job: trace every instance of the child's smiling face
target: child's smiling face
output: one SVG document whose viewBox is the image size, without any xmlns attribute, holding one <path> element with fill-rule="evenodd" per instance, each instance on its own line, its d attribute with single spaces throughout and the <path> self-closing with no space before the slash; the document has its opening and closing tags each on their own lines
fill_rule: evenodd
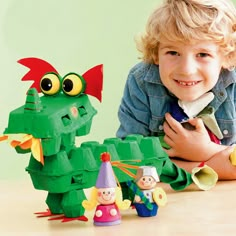
<svg viewBox="0 0 236 236">
<path fill-rule="evenodd" d="M 219 45 L 213 42 L 209 41 L 200 41 L 192 43 L 174 42 L 166 40 L 160 41 L 158 56 L 159 54 L 158 61 L 159 67 L 161 80 L 165 87 L 179 99 L 185 101 L 191 101 L 195 100 L 205 93 L 212 89 L 218 81 L 219 75 L 222 68 L 223 62 L 223 57 Z"/>
</svg>

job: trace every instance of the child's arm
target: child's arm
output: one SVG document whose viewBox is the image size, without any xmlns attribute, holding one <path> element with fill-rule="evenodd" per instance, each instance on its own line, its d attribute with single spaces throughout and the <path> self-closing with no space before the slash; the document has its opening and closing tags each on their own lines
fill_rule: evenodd
<svg viewBox="0 0 236 236">
<path fill-rule="evenodd" d="M 186 129 L 168 113 L 165 115 L 166 121 L 164 124 L 164 131 L 165 133 L 164 140 L 170 147 L 170 149 L 166 150 L 167 154 L 171 157 L 178 157 L 188 161 L 202 162 L 202 161 L 206 162 L 213 156 L 219 152 L 227 148 L 227 146 L 217 144 L 212 142 L 202 120 L 200 118 L 190 119 L 189 123 L 196 128 L 193 130 L 188 130 Z"/>
<path fill-rule="evenodd" d="M 233 151 L 234 147 L 221 145 L 214 143 L 210 140 L 208 133 L 201 119 L 193 119 L 189 121 L 194 127 L 195 125 L 195 130 L 187 130 L 169 114 L 166 114 L 166 122 L 164 126 L 165 135 L 164 140 L 170 147 L 170 149 L 166 150 L 167 154 L 172 158 L 174 163 L 188 171 L 191 172 L 193 168 L 199 165 L 203 161 L 209 166 L 215 170 L 219 176 L 219 179 L 236 179 L 236 167 L 232 165 L 232 164 L 229 158 L 230 155 Z"/>
<path fill-rule="evenodd" d="M 236 179 L 236 167 L 232 165 L 229 159 L 229 157 L 232 152 L 234 147 L 233 146 L 227 148 L 222 151 L 219 152 L 212 157 L 207 161 L 204 163 L 214 169 L 217 172 L 219 180 L 231 180 Z M 176 159 L 172 159 L 173 162 L 180 167 L 190 172 L 192 171 L 192 169 L 200 164 L 200 162 L 193 162 L 182 160 Z"/>
</svg>

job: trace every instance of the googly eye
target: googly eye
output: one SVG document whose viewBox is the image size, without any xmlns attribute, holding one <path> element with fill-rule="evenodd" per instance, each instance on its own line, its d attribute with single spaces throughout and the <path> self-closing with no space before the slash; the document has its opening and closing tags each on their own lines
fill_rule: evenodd
<svg viewBox="0 0 236 236">
<path fill-rule="evenodd" d="M 76 96 L 84 92 L 86 84 L 85 80 L 80 76 L 74 73 L 68 73 L 63 79 L 62 85 L 62 89 L 64 93 L 70 96 Z"/>
<path fill-rule="evenodd" d="M 42 93 L 44 93 L 46 95 L 54 95 L 58 93 L 60 91 L 61 85 L 60 79 L 58 75 L 54 73 L 46 73 L 42 78 L 40 82 L 40 86 Z"/>
</svg>

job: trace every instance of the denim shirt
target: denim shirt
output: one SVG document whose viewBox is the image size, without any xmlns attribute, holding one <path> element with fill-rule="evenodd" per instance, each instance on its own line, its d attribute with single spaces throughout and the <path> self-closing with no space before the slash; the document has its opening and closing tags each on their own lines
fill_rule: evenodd
<svg viewBox="0 0 236 236">
<path fill-rule="evenodd" d="M 178 99 L 168 91 L 164 86 L 161 81 L 159 73 L 159 66 L 142 62 L 140 62 L 131 69 L 126 83 L 122 100 L 119 108 L 118 115 L 120 126 L 117 132 L 117 137 L 123 138 L 129 134 L 140 134 L 146 136 L 160 136 L 164 135 L 163 126 L 165 113 L 170 112 L 170 104 Z M 213 100 L 209 105 L 214 107 L 216 119 L 223 135 L 222 144 L 229 145 L 236 143 L 236 112 L 235 108 L 236 96 L 236 72 L 234 71 L 222 70 L 217 83 L 213 89 L 211 90 L 215 96 Z"/>
</svg>

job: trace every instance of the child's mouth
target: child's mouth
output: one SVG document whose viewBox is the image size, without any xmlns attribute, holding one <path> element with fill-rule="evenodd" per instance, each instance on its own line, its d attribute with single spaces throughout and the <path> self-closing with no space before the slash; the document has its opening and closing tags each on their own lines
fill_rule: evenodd
<svg viewBox="0 0 236 236">
<path fill-rule="evenodd" d="M 193 86 L 199 83 L 199 81 L 185 81 L 175 80 L 179 85 L 184 86 L 188 86 L 186 87 Z"/>
</svg>

